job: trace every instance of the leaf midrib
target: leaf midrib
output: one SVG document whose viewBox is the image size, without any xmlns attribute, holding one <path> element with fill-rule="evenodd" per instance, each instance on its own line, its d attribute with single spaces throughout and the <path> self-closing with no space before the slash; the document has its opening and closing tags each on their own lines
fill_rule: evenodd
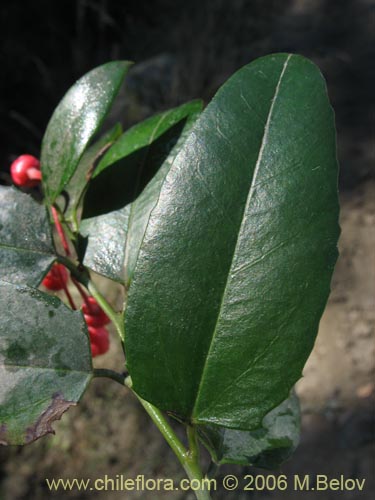
<svg viewBox="0 0 375 500">
<path fill-rule="evenodd" d="M 89 140 L 76 159 L 75 163 L 72 167 L 72 159 L 75 155 L 75 152 L 69 152 L 69 161 L 67 162 L 68 172 L 65 169 L 56 188 L 52 189 L 47 181 L 51 176 L 53 170 L 50 166 L 49 161 L 44 162 L 49 170 L 44 183 L 44 188 L 46 192 L 46 196 L 50 199 L 51 204 L 57 197 L 72 178 L 84 153 L 88 143 L 99 129 L 108 113 L 111 106 L 120 89 L 129 68 L 129 61 L 121 61 L 128 64 L 122 64 L 121 75 L 116 83 L 111 82 L 113 92 L 112 96 L 104 95 L 107 101 L 104 107 L 105 111 L 97 122 L 95 127 L 91 132 Z M 78 82 L 83 83 L 81 78 L 70 88 L 63 98 L 64 104 L 64 109 L 55 108 L 60 113 L 57 117 L 60 121 L 66 110 L 66 99 L 69 94 L 74 94 L 73 90 L 77 91 L 77 86 Z M 70 127 L 65 127 L 64 138 L 60 143 L 60 147 L 58 155 L 61 157 L 60 151 L 64 149 L 62 145 L 66 143 L 66 138 L 73 128 L 72 123 Z M 73 120 L 75 128 L 77 122 L 82 121 L 82 115 L 77 115 Z M 93 70 L 104 67 L 108 68 L 108 65 L 113 65 L 115 60 Z M 41 159 L 43 160 L 44 141 L 46 136 L 44 136 L 42 144 L 42 154 Z M 48 147 L 48 160 L 50 160 L 50 147 Z M 87 105 L 87 97 L 83 106 L 84 109 Z M 95 82 L 94 86 L 97 89 L 99 83 Z M 53 119 L 54 115 L 52 115 L 51 120 Z M 85 84 L 88 84 L 85 79 Z M 48 131 L 49 123 L 46 132 Z M 71 172 L 68 171 L 70 167 Z M 55 150 L 55 156 L 57 154 Z"/>
<path fill-rule="evenodd" d="M 289 54 L 285 61 L 272 99 L 265 126 L 261 144 L 250 187 L 249 193 L 244 207 L 243 214 L 237 235 L 237 238 L 232 257 L 229 267 L 220 305 L 218 310 L 216 323 L 213 331 L 211 340 L 202 370 L 199 385 L 196 394 L 194 404 L 191 415 L 194 416 L 207 370 L 211 352 L 214 344 L 217 332 L 219 321 L 221 317 L 221 313 L 226 295 L 230 273 L 237 250 L 241 233 L 241 229 L 243 225 L 243 220 L 244 216 L 247 212 L 253 196 L 255 185 L 255 183 L 263 156 L 264 151 L 268 137 L 272 116 L 275 105 L 279 92 L 282 80 L 289 62 L 293 54 Z"/>
<path fill-rule="evenodd" d="M 0 248 L 8 249 L 16 251 L 33 253 L 38 254 L 40 254 L 48 256 L 56 257 L 55 253 L 54 252 L 52 248 L 50 253 L 49 252 L 41 250 L 26 248 L 19 246 L 8 245 L 3 243 L 0 243 Z"/>
</svg>

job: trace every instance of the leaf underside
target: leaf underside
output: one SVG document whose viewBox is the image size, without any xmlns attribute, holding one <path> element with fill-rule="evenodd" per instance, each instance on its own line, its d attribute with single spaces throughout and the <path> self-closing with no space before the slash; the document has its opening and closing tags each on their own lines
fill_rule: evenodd
<svg viewBox="0 0 375 500">
<path fill-rule="evenodd" d="M 291 388 L 300 377 L 302 369 L 313 346 L 319 323 L 329 292 L 331 275 L 337 257 L 338 219 L 337 172 L 334 119 L 323 78 L 315 65 L 300 56 L 277 54 L 257 60 L 239 71 L 225 83 L 197 121 L 164 181 L 156 204 L 148 221 L 129 291 L 125 320 L 127 363 L 136 393 L 155 405 L 193 423 L 211 423 L 230 428 L 248 430 L 259 428 L 266 413 L 287 398 Z"/>
<path fill-rule="evenodd" d="M 76 404 L 90 381 L 92 374 L 90 346 L 85 324 L 81 313 L 68 308 L 58 299 L 45 294 L 35 289 L 0 281 L 0 443 L 4 445 L 25 444 L 53 431 L 52 424 L 71 406 Z"/>
<path fill-rule="evenodd" d="M 260 468 L 273 469 L 279 466 L 290 457 L 295 450 L 299 442 L 300 426 L 300 412 L 298 399 L 293 391 L 290 397 L 265 416 L 261 428 L 251 431 L 245 431 L 230 429 L 213 425 L 198 426 L 199 437 L 211 454 L 213 461 L 219 465 L 230 463 L 255 466 Z"/>
<path fill-rule="evenodd" d="M 120 282 L 124 282 L 125 278 L 124 264 L 126 256 L 126 241 L 128 229 L 129 216 L 131 205 L 127 206 L 114 212 L 83 220 L 80 226 L 80 234 L 86 240 L 86 244 L 83 262 L 85 266 L 102 275 L 110 279 Z"/>
<path fill-rule="evenodd" d="M 38 204 L 31 196 L 13 188 L 0 186 L 0 279 L 19 284 L 25 283 L 31 286 L 38 286 L 46 272 L 56 258 L 47 211 L 45 207 Z"/>
</svg>

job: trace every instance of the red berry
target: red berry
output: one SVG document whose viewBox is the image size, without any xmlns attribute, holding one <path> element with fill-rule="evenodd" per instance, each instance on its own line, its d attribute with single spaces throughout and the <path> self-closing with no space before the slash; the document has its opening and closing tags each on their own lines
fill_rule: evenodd
<svg viewBox="0 0 375 500">
<path fill-rule="evenodd" d="M 98 355 L 103 354 L 108 351 L 109 347 L 109 333 L 107 329 L 103 327 L 95 328 L 97 327 L 88 327 L 90 338 L 92 354 L 93 358 Z"/>
<path fill-rule="evenodd" d="M 99 348 L 96 344 L 92 343 L 91 344 L 91 349 L 92 357 L 96 357 L 96 356 L 100 355 Z"/>
<path fill-rule="evenodd" d="M 88 326 L 97 327 L 103 326 L 109 323 L 110 321 L 108 317 L 106 316 L 104 312 L 100 313 L 102 314 L 96 315 L 90 315 L 84 314 L 84 317 L 86 322 Z"/>
<path fill-rule="evenodd" d="M 101 310 L 101 309 L 95 298 L 91 296 L 89 296 L 85 301 L 82 306 L 82 310 L 84 314 L 95 315 L 99 314 Z"/>
<path fill-rule="evenodd" d="M 42 283 L 46 288 L 50 290 L 57 291 L 63 289 L 68 279 L 68 272 L 66 268 L 61 264 L 55 263 L 50 270 L 43 280 Z"/>
<path fill-rule="evenodd" d="M 108 317 L 105 313 L 101 308 L 95 299 L 95 298 L 90 296 L 86 300 L 82 306 L 82 310 L 84 314 L 85 319 L 88 326 L 99 327 L 109 323 L 110 321 Z"/>
<path fill-rule="evenodd" d="M 38 184 L 41 179 L 40 164 L 39 160 L 35 157 L 31 155 L 26 154 L 18 157 L 11 165 L 10 170 L 12 179 L 14 183 L 19 186 L 28 187 L 32 187 Z"/>
</svg>

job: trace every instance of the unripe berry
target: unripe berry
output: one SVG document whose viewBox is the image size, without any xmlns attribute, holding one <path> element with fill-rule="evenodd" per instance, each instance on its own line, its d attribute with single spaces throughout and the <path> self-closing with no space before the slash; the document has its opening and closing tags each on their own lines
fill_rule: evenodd
<svg viewBox="0 0 375 500">
<path fill-rule="evenodd" d="M 103 354 L 108 351 L 109 347 L 109 333 L 107 329 L 103 327 L 88 327 L 90 337 L 91 349 L 93 358 L 98 355 Z"/>
<path fill-rule="evenodd" d="M 13 181 L 17 186 L 28 187 L 33 187 L 40 183 L 41 178 L 40 165 L 39 160 L 35 157 L 31 155 L 26 154 L 20 156 L 12 163 L 10 168 L 11 176 Z"/>
<path fill-rule="evenodd" d="M 63 289 L 67 282 L 68 278 L 68 271 L 63 265 L 59 263 L 55 263 L 50 270 L 43 280 L 42 283 L 46 288 L 50 290 L 57 291 Z"/>
</svg>

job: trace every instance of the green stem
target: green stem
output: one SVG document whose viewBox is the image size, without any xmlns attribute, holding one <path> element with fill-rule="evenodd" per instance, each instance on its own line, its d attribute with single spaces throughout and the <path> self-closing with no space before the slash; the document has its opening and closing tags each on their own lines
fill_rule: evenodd
<svg viewBox="0 0 375 500">
<path fill-rule="evenodd" d="M 125 339 L 125 331 L 124 327 L 123 314 L 115 312 L 111 306 L 96 288 L 92 281 L 89 281 L 87 287 L 92 296 L 96 299 L 97 302 L 110 319 L 114 325 L 123 343 Z"/>
<path fill-rule="evenodd" d="M 199 447 L 198 438 L 197 434 L 196 427 L 189 425 L 187 427 L 187 434 L 189 446 L 189 451 L 191 458 L 197 462 L 199 462 L 200 455 L 199 452 Z"/>
<path fill-rule="evenodd" d="M 67 220 L 63 219 L 62 222 L 64 225 L 64 229 L 66 233 L 67 233 L 70 240 L 74 243 L 77 239 L 78 228 L 77 231 L 71 229 Z"/>
<path fill-rule="evenodd" d="M 197 480 L 201 482 L 202 486 L 200 490 L 194 491 L 197 500 L 210 500 L 211 498 L 209 492 L 204 487 L 203 476 L 198 459 L 197 442 L 195 430 L 193 434 L 191 425 L 188 428 L 189 444 L 193 449 L 187 450 L 181 442 L 170 425 L 161 411 L 150 403 L 144 400 L 133 391 L 132 391 L 138 399 L 161 433 L 177 457 L 184 469 L 187 475 L 190 480 Z M 131 377 L 127 377 L 125 380 L 125 385 L 132 389 Z"/>
</svg>

